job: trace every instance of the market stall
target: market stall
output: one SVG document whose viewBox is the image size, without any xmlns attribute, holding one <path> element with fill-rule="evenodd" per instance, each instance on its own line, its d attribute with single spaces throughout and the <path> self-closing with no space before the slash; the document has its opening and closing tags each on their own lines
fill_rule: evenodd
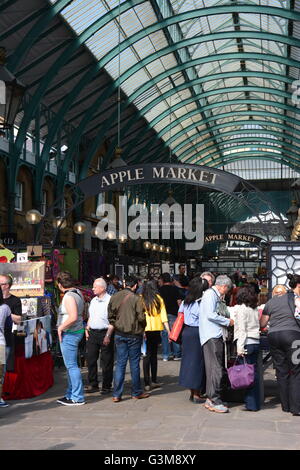
<svg viewBox="0 0 300 470">
<path fill-rule="evenodd" d="M 14 350 L 14 368 L 6 372 L 3 388 L 3 398 L 6 400 L 21 399 L 34 397 L 46 392 L 53 384 L 53 362 L 50 350 L 52 342 L 51 325 L 51 300 L 45 293 L 44 287 L 45 281 L 45 262 L 24 262 L 22 263 L 0 263 L 0 274 L 10 276 L 13 282 L 9 293 L 20 298 L 22 306 L 22 322 L 18 325 L 13 324 Z"/>
</svg>

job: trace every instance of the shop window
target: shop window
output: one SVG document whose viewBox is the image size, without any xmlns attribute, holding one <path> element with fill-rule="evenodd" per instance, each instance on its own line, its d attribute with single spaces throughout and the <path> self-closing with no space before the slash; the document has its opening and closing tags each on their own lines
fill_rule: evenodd
<svg viewBox="0 0 300 470">
<path fill-rule="evenodd" d="M 17 182 L 16 184 L 16 188 L 15 205 L 15 210 L 22 211 L 23 209 L 23 199 L 24 187 L 23 189 L 24 184 L 20 182 Z"/>
</svg>

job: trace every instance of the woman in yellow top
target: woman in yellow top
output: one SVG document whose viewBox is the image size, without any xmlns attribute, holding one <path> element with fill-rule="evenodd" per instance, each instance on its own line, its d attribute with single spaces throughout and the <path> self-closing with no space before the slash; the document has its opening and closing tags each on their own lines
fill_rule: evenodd
<svg viewBox="0 0 300 470">
<path fill-rule="evenodd" d="M 156 281 L 148 281 L 143 288 L 142 297 L 146 312 L 146 318 L 147 324 L 145 329 L 146 349 L 146 354 L 143 359 L 143 366 L 145 389 L 147 391 L 161 386 L 161 384 L 157 383 L 157 357 L 158 345 L 160 344 L 161 340 L 160 332 L 165 328 L 169 334 L 170 332 L 167 314 L 164 302 L 158 293 L 158 290 Z M 151 381 L 150 378 L 150 368 L 151 370 Z"/>
</svg>

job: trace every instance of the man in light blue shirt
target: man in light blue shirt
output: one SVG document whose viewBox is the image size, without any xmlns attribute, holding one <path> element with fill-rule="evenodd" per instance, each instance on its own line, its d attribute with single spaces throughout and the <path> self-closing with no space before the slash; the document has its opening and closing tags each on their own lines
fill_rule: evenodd
<svg viewBox="0 0 300 470">
<path fill-rule="evenodd" d="M 224 371 L 223 366 L 224 343 L 223 342 L 223 329 L 234 324 L 233 320 L 226 318 L 218 313 L 218 309 L 221 298 L 226 295 L 232 286 L 232 282 L 228 276 L 223 275 L 217 277 L 215 285 L 210 289 L 204 292 L 200 305 L 199 326 L 200 341 L 203 348 L 206 372 L 206 391 L 207 397 L 205 407 L 211 411 L 222 413 L 229 411 L 227 407 L 223 405 L 220 395 L 221 391 L 221 383 Z"/>
</svg>

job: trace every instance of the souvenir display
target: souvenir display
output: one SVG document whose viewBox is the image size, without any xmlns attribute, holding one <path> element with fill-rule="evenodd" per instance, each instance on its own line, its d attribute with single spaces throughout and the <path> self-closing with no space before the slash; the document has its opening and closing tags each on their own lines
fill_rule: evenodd
<svg viewBox="0 0 300 470">
<path fill-rule="evenodd" d="M 12 276 L 13 280 L 13 284 L 11 288 L 11 294 L 20 297 L 38 297 L 44 295 L 45 271 L 45 262 L 24 262 L 20 263 L 0 263 L 0 274 L 8 274 Z"/>
</svg>

